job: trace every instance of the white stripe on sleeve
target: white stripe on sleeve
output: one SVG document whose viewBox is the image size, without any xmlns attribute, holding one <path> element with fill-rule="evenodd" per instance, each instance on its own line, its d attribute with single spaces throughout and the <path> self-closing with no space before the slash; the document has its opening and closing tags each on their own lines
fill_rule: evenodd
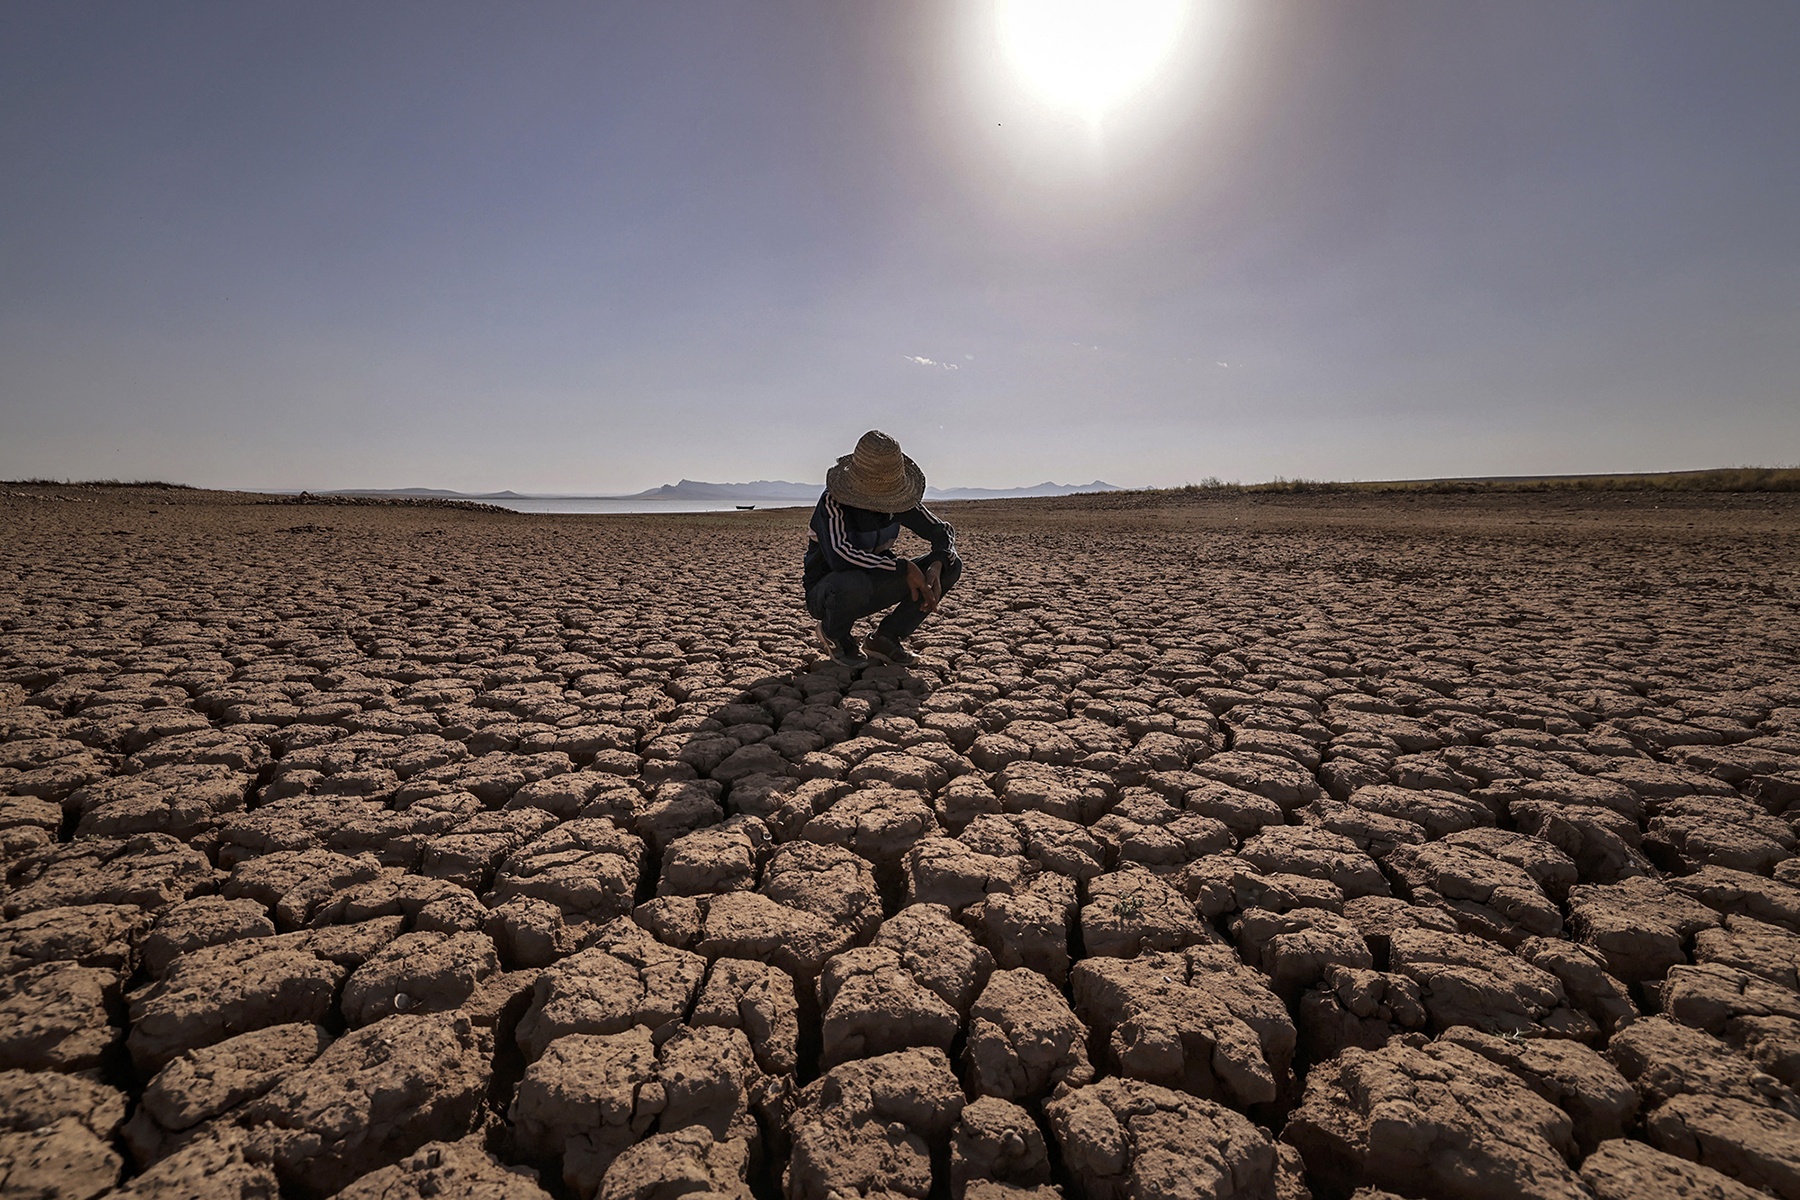
<svg viewBox="0 0 1800 1200">
<path fill-rule="evenodd" d="M 828 496 L 826 502 L 827 521 L 832 550 L 845 561 L 869 569 L 894 569 L 895 560 L 856 547 L 850 542 L 847 526 L 844 521 L 841 507 L 835 499 Z"/>
</svg>

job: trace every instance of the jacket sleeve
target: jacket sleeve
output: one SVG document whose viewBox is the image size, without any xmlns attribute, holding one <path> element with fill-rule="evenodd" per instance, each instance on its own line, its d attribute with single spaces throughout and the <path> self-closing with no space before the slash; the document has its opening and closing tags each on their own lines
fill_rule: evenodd
<svg viewBox="0 0 1800 1200">
<path fill-rule="evenodd" d="M 942 562 L 947 564 L 958 559 L 954 527 L 931 514 L 922 504 L 898 516 L 902 525 L 930 543 L 932 551 L 927 556 L 928 562 Z"/>
<path fill-rule="evenodd" d="M 857 547 L 852 541 L 840 504 L 827 493 L 815 509 L 811 526 L 812 536 L 818 543 L 832 572 L 855 568 L 877 570 L 899 569 L 900 563 L 891 550 L 879 551 Z"/>
</svg>

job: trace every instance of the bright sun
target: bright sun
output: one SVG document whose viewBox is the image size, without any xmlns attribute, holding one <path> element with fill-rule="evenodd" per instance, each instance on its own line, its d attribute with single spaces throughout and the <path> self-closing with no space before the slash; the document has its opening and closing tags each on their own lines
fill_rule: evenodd
<svg viewBox="0 0 1800 1200">
<path fill-rule="evenodd" d="M 1094 121 L 1142 87 L 1166 58 L 1180 32 L 1185 15 L 1184 0 L 1001 0 L 998 15 L 1001 44 L 1010 66 L 1024 86 L 1047 104 L 1081 113 Z"/>
</svg>

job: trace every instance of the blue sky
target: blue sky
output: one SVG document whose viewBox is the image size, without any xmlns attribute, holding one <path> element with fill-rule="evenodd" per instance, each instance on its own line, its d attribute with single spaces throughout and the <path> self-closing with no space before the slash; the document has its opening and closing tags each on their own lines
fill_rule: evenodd
<svg viewBox="0 0 1800 1200">
<path fill-rule="evenodd" d="M 1800 452 L 1800 6 L 1784 3 L 1417 3 L 1197 0 L 1173 49 L 1130 99 L 1093 121 L 1026 90 L 1000 50 L 993 9 L 982 3 L 257 3 L 123 5 L 13 0 L 0 20 L 0 476 L 164 478 L 211 486 L 626 492 L 681 478 L 814 480 L 869 427 L 893 432 L 938 486 L 1012 486 L 1046 480 L 1168 486 L 1206 477 L 1351 479 L 1796 464 Z"/>
</svg>

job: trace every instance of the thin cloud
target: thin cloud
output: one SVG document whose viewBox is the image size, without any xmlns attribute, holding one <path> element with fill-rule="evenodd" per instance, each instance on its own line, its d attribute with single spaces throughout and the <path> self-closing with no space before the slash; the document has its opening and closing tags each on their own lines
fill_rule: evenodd
<svg viewBox="0 0 1800 1200">
<path fill-rule="evenodd" d="M 953 371 L 960 369 L 960 364 L 936 361 L 926 357 L 910 355 L 902 355 L 903 359 L 919 365 Z"/>
</svg>

